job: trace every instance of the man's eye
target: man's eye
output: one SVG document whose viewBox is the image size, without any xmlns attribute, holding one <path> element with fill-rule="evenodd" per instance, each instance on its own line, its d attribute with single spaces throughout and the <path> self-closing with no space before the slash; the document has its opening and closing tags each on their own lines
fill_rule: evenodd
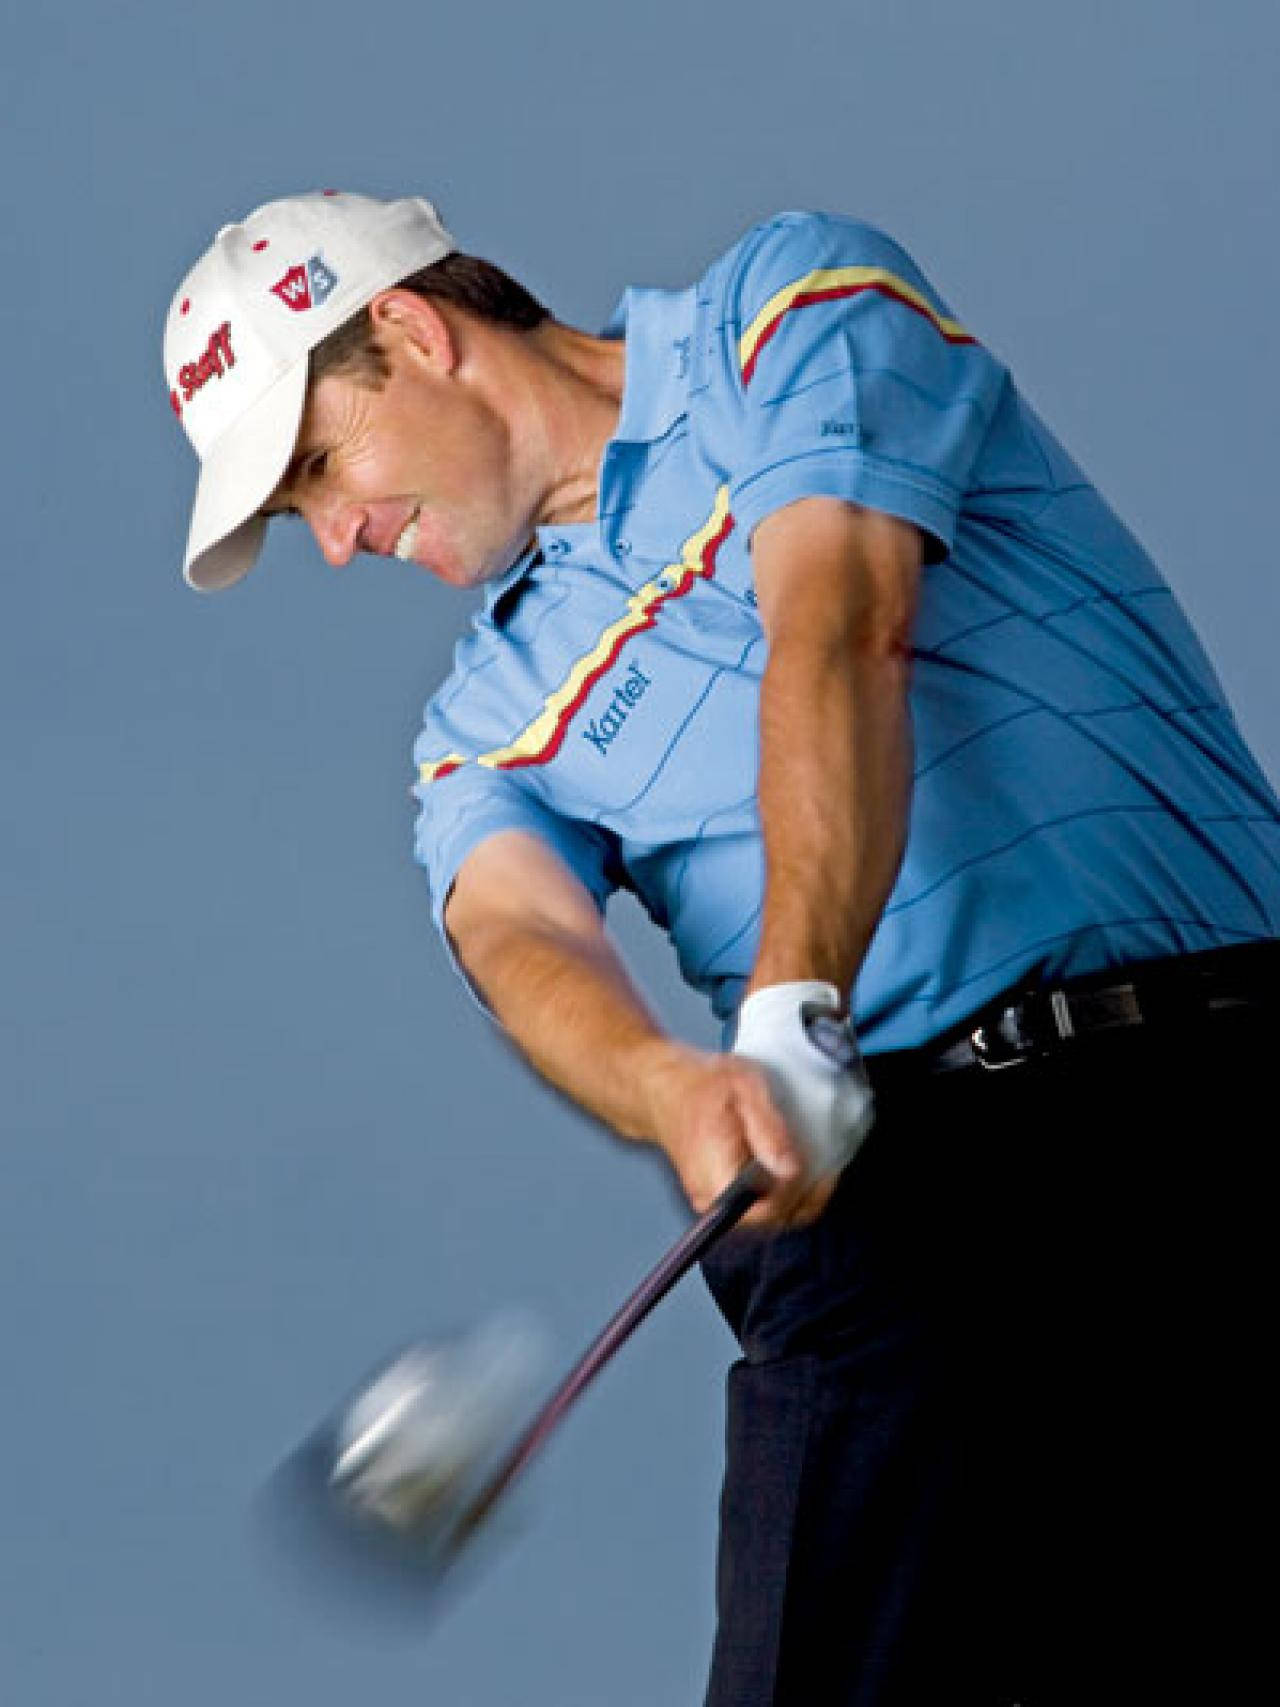
<svg viewBox="0 0 1280 1707">
<path fill-rule="evenodd" d="M 304 471 L 307 478 L 313 480 L 322 477 L 326 469 L 328 458 L 328 452 L 318 452 L 307 460 Z"/>
</svg>

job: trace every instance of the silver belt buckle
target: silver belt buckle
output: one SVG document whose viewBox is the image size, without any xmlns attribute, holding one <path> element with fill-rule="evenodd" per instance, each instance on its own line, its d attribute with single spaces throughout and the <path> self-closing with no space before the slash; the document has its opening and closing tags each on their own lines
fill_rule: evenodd
<svg viewBox="0 0 1280 1707">
<path fill-rule="evenodd" d="M 986 1070 L 997 1071 L 1021 1065 L 1050 1053 L 1057 1044 L 1072 1039 L 1076 1034 L 1071 1002 L 1063 989 L 1048 991 L 1048 1011 L 1053 1027 L 1047 1035 L 1037 1036 L 1025 1023 L 1027 1015 L 1044 1009 L 1032 1009 L 1037 997 L 1031 995 L 1008 1007 L 991 1022 L 978 1027 L 970 1034 L 969 1043 L 980 1065 Z M 1016 1035 L 1008 1035 L 1011 1028 Z"/>
<path fill-rule="evenodd" d="M 1041 1052 L 1035 1041 L 1019 1028 L 1019 1035 L 1016 1039 L 1008 1037 L 1001 1029 L 1001 1021 L 1008 1015 L 1016 1015 L 1016 1008 L 1008 1008 L 992 1022 L 978 1027 L 970 1034 L 968 1041 L 979 1064 L 986 1071 L 999 1071 L 1023 1065 Z"/>
<path fill-rule="evenodd" d="M 1021 1004 L 1006 1009 L 993 1023 L 977 1027 L 968 1040 L 980 1066 L 992 1072 L 1020 1065 L 1052 1051 L 1057 1044 L 1070 1041 L 1081 1034 L 1078 1016 L 1086 1033 L 1140 1025 L 1146 1019 L 1136 988 L 1130 984 L 1123 984 L 1070 997 L 1064 989 L 1047 991 L 1052 1030 L 1047 1037 L 1039 1041 L 1023 1028 L 1020 1016 Z M 1019 1035 L 1015 1038 L 1005 1035 L 1000 1022 L 1012 1015 Z"/>
</svg>

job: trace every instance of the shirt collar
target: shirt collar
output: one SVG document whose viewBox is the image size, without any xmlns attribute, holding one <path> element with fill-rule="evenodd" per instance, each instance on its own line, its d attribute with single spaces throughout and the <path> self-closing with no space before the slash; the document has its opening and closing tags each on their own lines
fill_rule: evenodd
<svg viewBox="0 0 1280 1707">
<path fill-rule="evenodd" d="M 483 585 L 483 605 L 486 612 L 492 616 L 498 603 L 524 578 L 540 556 L 540 549 L 536 540 L 530 543 L 508 570 Z"/>
<path fill-rule="evenodd" d="M 662 437 L 688 406 L 689 370 L 697 287 L 675 292 L 643 287 L 628 288 L 600 335 L 626 338 L 626 363 L 623 398 L 615 442 L 647 443 Z"/>
<path fill-rule="evenodd" d="M 618 425 L 610 442 L 650 443 L 662 437 L 688 408 L 689 370 L 697 290 L 693 286 L 676 292 L 646 287 L 628 287 L 601 332 L 601 337 L 626 339 L 626 358 L 623 395 Z M 484 586 L 484 609 L 492 617 L 499 602 L 521 582 L 541 556 L 535 540 L 508 570 Z"/>
</svg>

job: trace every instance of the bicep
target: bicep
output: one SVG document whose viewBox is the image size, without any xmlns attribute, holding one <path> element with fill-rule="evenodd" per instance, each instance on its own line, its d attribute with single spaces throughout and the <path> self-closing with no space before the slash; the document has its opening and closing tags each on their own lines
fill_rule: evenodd
<svg viewBox="0 0 1280 1707">
<path fill-rule="evenodd" d="M 924 551 L 923 535 L 914 524 L 890 514 L 833 498 L 813 497 L 794 502 L 766 516 L 755 528 L 751 541 L 752 565 L 761 620 L 773 648 L 792 638 L 874 651 L 906 652 L 909 648 L 918 602 Z"/>
<path fill-rule="evenodd" d="M 531 928 L 564 933 L 582 939 L 599 937 L 603 930 L 600 906 L 594 894 L 548 841 L 530 831 L 509 828 L 487 838 L 468 853 L 457 872 L 443 907 L 444 926 L 457 953 L 466 963 L 469 949 L 486 933 L 517 928 Z"/>
</svg>

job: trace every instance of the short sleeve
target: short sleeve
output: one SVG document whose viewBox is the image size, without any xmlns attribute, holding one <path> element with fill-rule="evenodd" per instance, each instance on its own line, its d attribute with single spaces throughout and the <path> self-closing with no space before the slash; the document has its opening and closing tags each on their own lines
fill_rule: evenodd
<svg viewBox="0 0 1280 1707">
<path fill-rule="evenodd" d="M 444 909 L 455 878 L 466 857 L 487 838 L 503 830 L 522 830 L 545 841 L 586 887 L 602 911 L 617 882 L 613 875 L 609 837 L 598 828 L 554 813 L 510 775 L 469 762 L 429 780 L 421 774 L 412 791 L 420 804 L 414 831 L 415 858 L 427 871 L 435 922 L 448 948 L 443 921 Z"/>
<path fill-rule="evenodd" d="M 927 561 L 938 561 L 951 550 L 969 478 L 1009 377 L 1005 368 L 958 322 L 906 253 L 883 233 L 856 221 L 818 214 L 785 214 L 747 235 L 721 276 L 720 353 L 732 513 L 747 537 L 763 517 L 804 496 L 838 497 L 912 521 L 928 535 Z"/>
</svg>

